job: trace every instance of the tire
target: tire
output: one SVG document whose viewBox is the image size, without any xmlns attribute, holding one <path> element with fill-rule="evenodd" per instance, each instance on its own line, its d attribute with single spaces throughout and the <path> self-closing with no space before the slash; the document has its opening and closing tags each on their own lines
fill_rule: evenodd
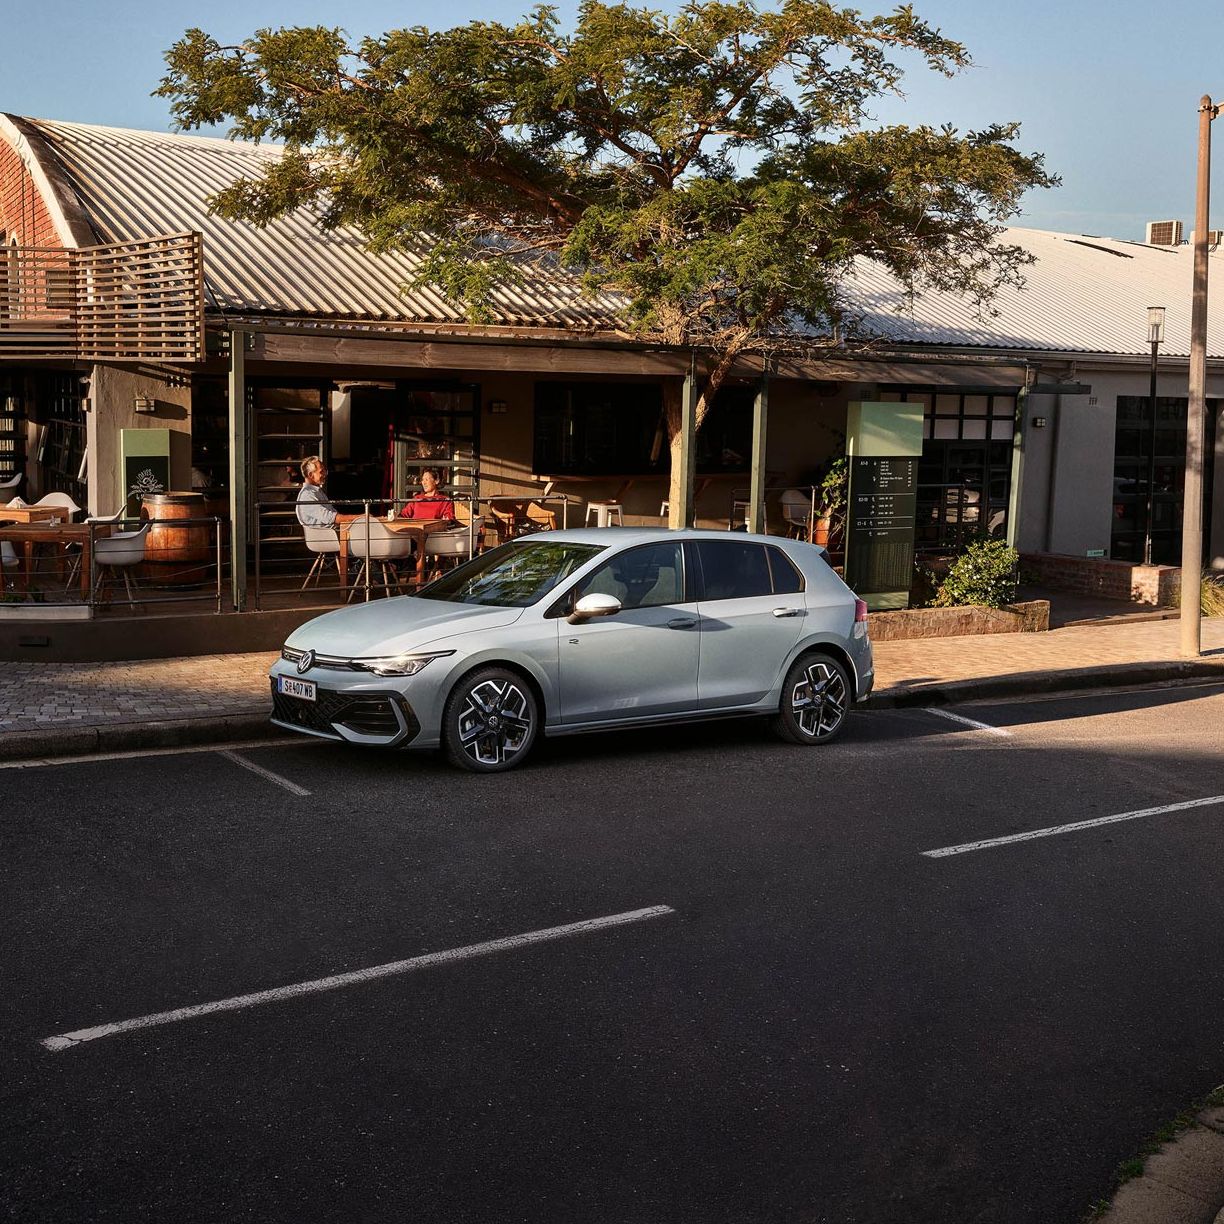
<svg viewBox="0 0 1224 1224">
<path fill-rule="evenodd" d="M 845 725 L 852 702 L 852 687 L 845 666 L 827 654 L 811 653 L 798 658 L 788 670 L 783 685 L 779 711 L 771 720 L 771 730 L 784 741 L 807 746 L 829 743 L 840 734 Z"/>
<path fill-rule="evenodd" d="M 505 771 L 520 765 L 530 752 L 539 731 L 539 708 L 531 687 L 518 672 L 494 666 L 478 669 L 462 679 L 448 697 L 444 711 L 442 735 L 446 757 L 451 763 L 472 772 L 489 773 Z"/>
</svg>

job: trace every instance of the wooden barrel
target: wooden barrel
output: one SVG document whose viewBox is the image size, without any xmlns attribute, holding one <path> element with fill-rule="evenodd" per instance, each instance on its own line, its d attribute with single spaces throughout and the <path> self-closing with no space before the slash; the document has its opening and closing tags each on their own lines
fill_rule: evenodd
<svg viewBox="0 0 1224 1224">
<path fill-rule="evenodd" d="M 154 521 L 146 537 L 143 575 L 154 584 L 175 586 L 198 585 L 215 582 L 215 545 L 213 524 L 203 521 L 207 514 L 205 496 L 199 492 L 170 492 L 145 494 L 142 499 L 141 518 Z M 197 520 L 179 525 L 179 520 Z"/>
</svg>

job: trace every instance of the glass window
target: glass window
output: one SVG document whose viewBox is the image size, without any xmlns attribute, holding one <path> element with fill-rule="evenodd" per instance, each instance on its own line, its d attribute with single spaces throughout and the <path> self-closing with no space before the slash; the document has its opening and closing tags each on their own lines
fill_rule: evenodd
<svg viewBox="0 0 1224 1224">
<path fill-rule="evenodd" d="M 770 546 L 766 548 L 772 579 L 773 593 L 778 594 L 798 593 L 804 591 L 804 579 L 791 560 L 778 548 Z"/>
<path fill-rule="evenodd" d="M 605 549 L 597 545 L 537 540 L 514 541 L 473 558 L 422 590 L 418 597 L 448 602 L 507 607 L 526 607 L 545 597 L 576 570 Z"/>
<path fill-rule="evenodd" d="M 609 594 L 617 598 L 625 609 L 668 605 L 684 602 L 684 576 L 680 541 L 669 541 L 630 549 L 611 558 L 580 583 L 576 590 L 576 598 L 593 593 Z"/>
<path fill-rule="evenodd" d="M 773 592 L 769 564 L 764 546 L 750 542 L 699 540 L 695 545 L 700 561 L 703 582 L 701 598 L 708 601 L 769 595 Z"/>
</svg>

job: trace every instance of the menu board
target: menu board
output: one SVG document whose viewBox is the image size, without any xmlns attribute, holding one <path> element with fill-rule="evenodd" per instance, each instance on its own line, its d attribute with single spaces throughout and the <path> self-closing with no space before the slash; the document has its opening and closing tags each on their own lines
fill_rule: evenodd
<svg viewBox="0 0 1224 1224">
<path fill-rule="evenodd" d="M 851 459 L 845 576 L 847 584 L 873 608 L 907 607 L 913 565 L 918 463 L 917 457 L 857 457 Z"/>
</svg>

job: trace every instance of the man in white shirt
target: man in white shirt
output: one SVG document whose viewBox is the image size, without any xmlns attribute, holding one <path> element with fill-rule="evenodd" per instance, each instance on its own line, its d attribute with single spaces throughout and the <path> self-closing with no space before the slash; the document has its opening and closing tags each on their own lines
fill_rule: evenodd
<svg viewBox="0 0 1224 1224">
<path fill-rule="evenodd" d="M 349 521 L 358 516 L 350 514 L 339 514 L 322 488 L 327 472 L 322 460 L 318 455 L 312 455 L 302 461 L 301 470 L 304 482 L 298 494 L 296 516 L 302 525 L 316 527 L 335 527 L 337 523 Z"/>
</svg>

